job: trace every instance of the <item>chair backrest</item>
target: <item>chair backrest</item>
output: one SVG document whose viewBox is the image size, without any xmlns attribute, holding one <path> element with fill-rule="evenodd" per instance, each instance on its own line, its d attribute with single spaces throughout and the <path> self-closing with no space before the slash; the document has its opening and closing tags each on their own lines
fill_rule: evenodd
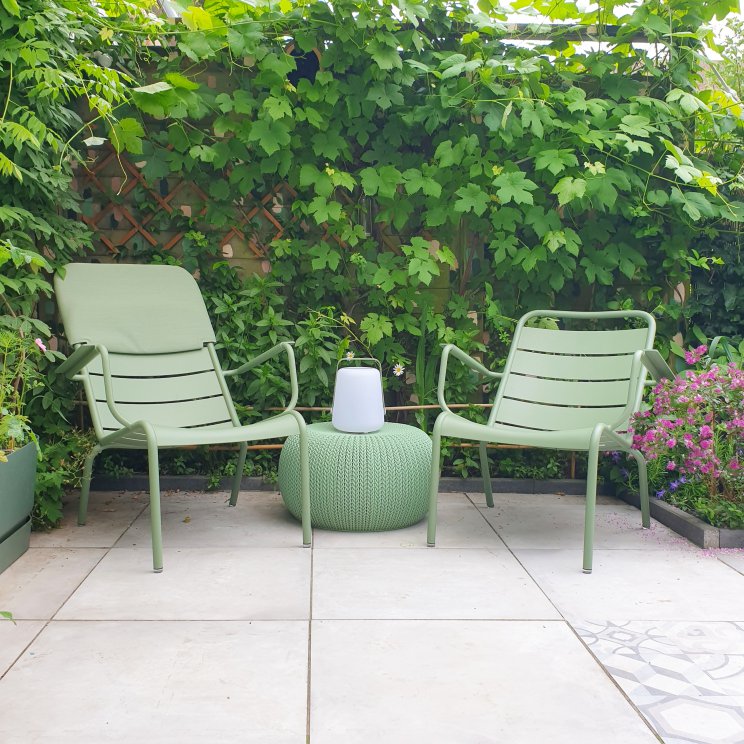
<svg viewBox="0 0 744 744">
<path fill-rule="evenodd" d="M 72 264 L 66 267 L 65 277 L 55 277 L 56 295 L 68 339 L 73 346 L 83 343 L 106 346 L 112 381 L 113 402 L 121 416 L 130 423 L 143 419 L 155 425 L 194 428 L 210 428 L 232 426 L 238 423 L 213 347 L 215 337 L 201 294 L 193 277 L 182 268 L 169 266 Z M 122 428 L 122 424 L 113 416 L 106 402 L 102 361 L 98 356 L 81 373 L 94 427 L 99 437 Z"/>
<path fill-rule="evenodd" d="M 534 311 L 523 316 L 517 326 L 489 422 L 530 429 L 548 431 L 591 428 L 598 423 L 606 423 L 621 431 L 628 415 L 640 407 L 645 379 L 645 371 L 631 369 L 635 351 L 652 348 L 655 331 L 655 322 L 652 316 L 642 311 L 582 313 L 576 312 Z M 594 330 L 555 330 L 528 326 L 528 321 L 541 317 L 579 320 L 591 326 L 616 324 L 619 318 L 643 320 L 644 327 L 639 328 Z"/>
</svg>

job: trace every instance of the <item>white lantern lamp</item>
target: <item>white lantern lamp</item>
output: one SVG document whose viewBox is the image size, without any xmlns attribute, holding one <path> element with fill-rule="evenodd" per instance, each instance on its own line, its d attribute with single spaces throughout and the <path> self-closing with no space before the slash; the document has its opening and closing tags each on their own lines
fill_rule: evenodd
<svg viewBox="0 0 744 744">
<path fill-rule="evenodd" d="M 380 430 L 384 423 L 384 404 L 380 362 L 372 358 L 360 358 L 358 359 L 340 360 L 337 366 L 332 411 L 332 426 L 338 430 L 349 433 L 369 433 Z M 352 362 L 372 362 L 377 366 L 341 367 L 345 361 Z"/>
</svg>

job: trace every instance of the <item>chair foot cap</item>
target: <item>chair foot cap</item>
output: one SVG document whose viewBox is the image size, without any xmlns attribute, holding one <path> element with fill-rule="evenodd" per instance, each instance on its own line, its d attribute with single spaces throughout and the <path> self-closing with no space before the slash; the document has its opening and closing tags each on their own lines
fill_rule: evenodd
<svg viewBox="0 0 744 744">
<path fill-rule="evenodd" d="M 584 574 L 590 574 L 592 573 L 592 569 L 588 569 L 584 568 L 582 570 Z"/>
<path fill-rule="evenodd" d="M 163 568 L 162 567 L 160 568 L 153 568 L 153 572 L 156 573 L 161 573 L 163 572 Z"/>
<path fill-rule="evenodd" d="M 309 548 L 312 547 L 312 543 L 303 543 L 303 547 L 305 548 Z"/>
<path fill-rule="evenodd" d="M 427 547 L 435 547 L 435 543 L 433 542 L 428 542 L 427 540 Z"/>
</svg>

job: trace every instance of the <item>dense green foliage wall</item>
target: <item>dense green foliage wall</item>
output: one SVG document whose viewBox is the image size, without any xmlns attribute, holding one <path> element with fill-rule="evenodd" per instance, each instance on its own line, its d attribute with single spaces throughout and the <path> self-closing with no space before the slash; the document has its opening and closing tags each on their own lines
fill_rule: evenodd
<svg viewBox="0 0 744 744">
<path fill-rule="evenodd" d="M 520 4 L 556 20 L 575 19 L 578 25 L 541 42 L 516 41 L 505 11 L 484 0 L 475 12 L 470 3 L 354 1 L 260 4 L 213 0 L 185 11 L 180 25 L 150 20 L 135 3 L 102 3 L 100 13 L 87 3 L 3 0 L 0 10 L 0 99 L 5 101 L 0 128 L 7 154 L 0 161 L 3 237 L 44 254 L 54 268 L 88 247 L 90 238 L 74 219 L 77 206 L 71 183 L 71 163 L 105 141 L 142 163 L 147 180 L 178 178 L 195 182 L 209 197 L 189 215 L 173 213 L 166 227 L 189 231 L 183 254 L 175 257 L 157 245 L 119 260 L 178 261 L 199 275 L 226 362 L 240 361 L 287 337 L 297 339 L 302 404 L 328 404 L 330 375 L 338 357 L 348 350 L 376 355 L 384 364 L 389 403 L 431 402 L 438 345 L 449 340 L 498 364 L 513 317 L 537 306 L 587 308 L 638 306 L 655 310 L 662 321 L 662 343 L 678 330 L 680 308 L 672 303 L 673 287 L 710 261 L 696 250 L 701 236 L 716 237 L 744 218 L 741 194 L 741 110 L 735 100 L 717 88 L 707 89 L 697 74 L 704 23 L 728 11 L 730 2 L 645 2 L 630 14 L 611 1 L 587 15 L 568 2 Z M 282 239 L 271 245 L 271 269 L 263 276 L 240 277 L 224 262 L 216 239 L 248 193 L 268 193 L 279 183 L 288 183 L 297 196 L 277 209 L 291 209 L 294 220 Z M 239 382 L 235 396 L 246 407 L 278 404 L 285 393 L 277 372 L 270 367 Z M 70 399 L 60 386 L 38 397 L 39 433 L 64 430 Z M 17 265 L 4 285 L 4 299 L 16 302 L 25 291 L 24 314 L 31 315 L 40 291 L 11 283 L 26 275 Z M 455 396 L 465 400 L 481 395 L 470 378 L 453 375 Z M 611 43 L 586 42 L 588 25 Z M 396 363 L 407 368 L 401 376 L 391 374 Z"/>
</svg>

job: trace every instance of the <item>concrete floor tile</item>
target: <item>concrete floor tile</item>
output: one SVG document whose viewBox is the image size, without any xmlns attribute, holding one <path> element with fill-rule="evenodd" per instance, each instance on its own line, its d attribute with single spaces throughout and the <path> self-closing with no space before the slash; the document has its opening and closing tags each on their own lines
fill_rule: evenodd
<svg viewBox="0 0 744 744">
<path fill-rule="evenodd" d="M 0 619 L 0 678 L 45 625 L 44 621 L 12 621 Z"/>
<path fill-rule="evenodd" d="M 469 499 L 463 494 L 440 494 L 438 510 L 438 523 L 437 548 L 472 548 L 505 549 L 503 541 L 498 537 Z M 339 532 L 315 529 L 314 534 L 314 545 L 319 548 L 374 547 L 394 548 L 398 547 L 419 548 L 426 548 L 427 521 L 425 519 L 417 524 L 407 528 L 383 532 Z"/>
<path fill-rule="evenodd" d="M 61 548 L 31 548 L 0 575 L 0 608 L 13 614 L 16 620 L 25 620 L 50 619 L 93 569 L 105 554 L 105 550 L 88 548 L 69 549 Z"/>
<path fill-rule="evenodd" d="M 533 548 L 577 548 L 583 546 L 584 514 L 584 503 L 567 503 L 566 498 L 539 495 L 518 502 L 496 499 L 494 508 L 482 508 L 481 512 L 511 549 Z M 597 504 L 595 520 L 595 547 L 603 549 L 636 548 L 647 550 L 695 550 L 695 545 L 652 519 L 650 530 L 642 530 L 640 510 L 623 502 Z"/>
<path fill-rule="evenodd" d="M 597 550 L 594 554 L 594 571 L 589 575 L 581 573 L 581 550 L 516 550 L 515 555 L 547 595 L 569 620 L 678 620 L 683 621 L 729 620 L 736 621 L 744 617 L 744 577 L 703 551 Z"/>
<path fill-rule="evenodd" d="M 564 622 L 465 621 L 322 621 L 313 623 L 311 669 L 311 741 L 320 744 L 501 744 L 654 744 L 658 740 Z"/>
<path fill-rule="evenodd" d="M 89 503 L 87 523 L 81 527 L 77 523 L 77 516 L 79 501 L 79 493 L 65 503 L 63 517 L 60 526 L 47 532 L 33 532 L 31 538 L 31 547 L 65 547 L 69 548 L 86 547 L 108 548 L 113 546 L 116 542 L 142 512 L 148 503 L 149 497 L 145 492 L 108 492 L 106 493 L 91 493 Z"/>
<path fill-rule="evenodd" d="M 54 622 L 50 624 L 0 683 L 0 740 L 5 744 L 97 744 L 143 742 L 150 744 L 198 744 L 234 741 L 243 744 L 304 744 L 306 732 L 307 622 Z"/>
<path fill-rule="evenodd" d="M 723 550 L 721 551 L 715 551 L 718 559 L 744 576 L 744 550 Z"/>
<path fill-rule="evenodd" d="M 164 572 L 156 574 L 151 571 L 151 551 L 142 549 L 113 549 L 73 595 L 59 614 L 59 619 L 76 620 L 293 620 L 309 618 L 309 604 L 311 551 L 303 548 L 185 549 L 164 550 Z"/>
<path fill-rule="evenodd" d="M 494 507 L 513 505 L 554 505 L 558 506 L 575 505 L 582 505 L 586 502 L 584 495 L 560 493 L 493 493 Z M 484 492 L 467 492 L 467 495 L 477 507 L 487 509 Z M 600 495 L 597 498 L 597 504 L 610 504 L 625 503 L 613 497 Z"/>
<path fill-rule="evenodd" d="M 510 553 L 503 550 L 470 549 L 466 550 L 432 548 L 427 550 L 342 548 L 338 549 L 315 549 L 314 554 L 313 577 L 313 617 L 324 619 L 459 619 L 528 618 L 553 619 L 559 616 L 538 588 Z"/>
<path fill-rule="evenodd" d="M 236 507 L 230 507 L 228 503 L 230 494 L 226 492 L 203 493 L 185 492 L 174 492 L 162 495 L 161 504 L 164 546 L 174 548 L 241 547 L 298 547 L 302 545 L 302 533 L 300 524 L 292 517 L 284 506 L 280 494 L 263 492 L 241 492 Z M 145 547 L 150 545 L 150 513 L 148 507 L 121 537 L 116 547 Z"/>
</svg>

